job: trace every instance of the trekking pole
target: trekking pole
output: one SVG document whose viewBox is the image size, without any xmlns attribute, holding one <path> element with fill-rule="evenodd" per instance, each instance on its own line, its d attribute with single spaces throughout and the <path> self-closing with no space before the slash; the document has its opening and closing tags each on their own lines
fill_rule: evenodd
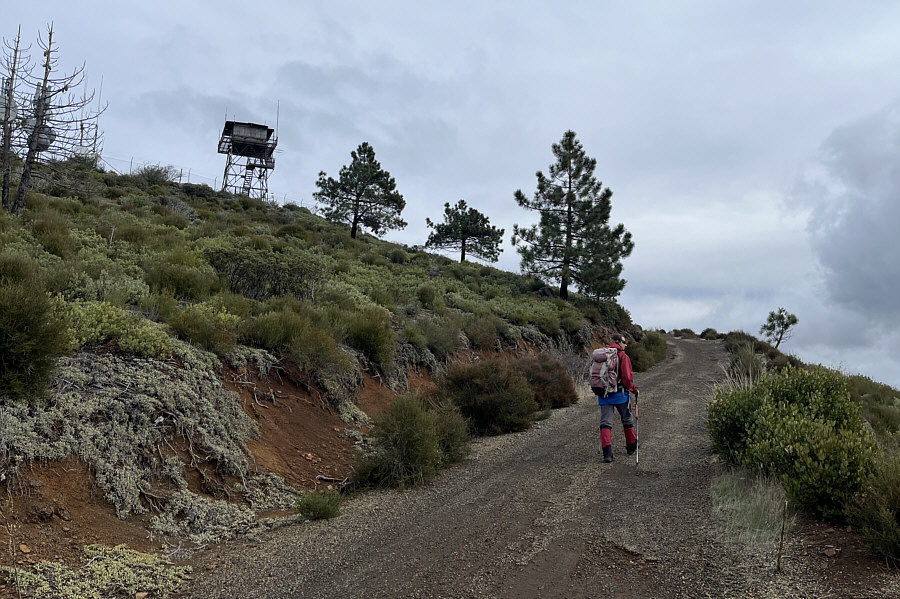
<svg viewBox="0 0 900 599">
<path fill-rule="evenodd" d="M 639 416 L 638 403 L 639 393 L 635 393 L 635 415 L 634 413 L 635 421 L 635 438 L 637 445 L 635 452 L 636 460 L 636 466 L 639 462 L 639 451 L 640 447 L 639 432 Z"/>
</svg>

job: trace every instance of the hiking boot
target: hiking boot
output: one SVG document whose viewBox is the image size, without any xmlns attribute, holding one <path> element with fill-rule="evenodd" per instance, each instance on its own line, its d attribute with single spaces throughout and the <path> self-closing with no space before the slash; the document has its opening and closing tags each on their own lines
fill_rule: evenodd
<svg viewBox="0 0 900 599">
<path fill-rule="evenodd" d="M 636 452 L 638 445 L 637 441 L 633 442 L 635 443 L 627 443 L 626 446 L 627 455 L 632 455 Z"/>
<path fill-rule="evenodd" d="M 608 463 L 613 462 L 614 458 L 613 450 L 611 445 L 602 447 L 603 457 L 603 462 Z"/>
</svg>

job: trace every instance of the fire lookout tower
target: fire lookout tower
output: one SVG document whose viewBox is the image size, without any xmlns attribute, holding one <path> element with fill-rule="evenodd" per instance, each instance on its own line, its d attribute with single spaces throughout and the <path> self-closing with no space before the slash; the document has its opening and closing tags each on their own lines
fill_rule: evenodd
<svg viewBox="0 0 900 599">
<path fill-rule="evenodd" d="M 268 176 L 275 166 L 274 153 L 277 143 L 277 138 L 273 129 L 261 124 L 230 121 L 226 121 L 218 145 L 218 153 L 227 155 L 222 191 L 246 195 L 253 198 L 264 199 L 268 196 Z"/>
</svg>

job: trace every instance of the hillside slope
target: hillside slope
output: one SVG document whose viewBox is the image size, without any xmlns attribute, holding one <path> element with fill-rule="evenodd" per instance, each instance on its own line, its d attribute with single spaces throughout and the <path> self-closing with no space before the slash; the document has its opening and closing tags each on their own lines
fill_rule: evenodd
<svg viewBox="0 0 900 599">
<path fill-rule="evenodd" d="M 403 492 L 373 492 L 351 500 L 337 519 L 277 531 L 258 542 L 211 548 L 196 561 L 199 572 L 185 596 L 200 599 L 241 596 L 249 598 L 348 597 L 657 597 L 896 597 L 900 590 L 900 576 L 866 553 L 859 538 L 810 522 L 789 536 L 782 575 L 775 571 L 775 546 L 758 553 L 724 541 L 711 512 L 710 480 L 723 470 L 713 456 L 704 423 L 705 405 L 713 384 L 720 379 L 725 355 L 720 343 L 676 339 L 667 361 L 636 377 L 641 390 L 641 464 L 625 456 L 620 431 L 613 437 L 619 459 L 609 466 L 597 456 L 599 409 L 589 400 L 560 411 L 527 433 L 479 440 L 472 457 L 427 487 Z M 823 550 L 838 543 L 838 558 L 824 557 Z"/>
</svg>

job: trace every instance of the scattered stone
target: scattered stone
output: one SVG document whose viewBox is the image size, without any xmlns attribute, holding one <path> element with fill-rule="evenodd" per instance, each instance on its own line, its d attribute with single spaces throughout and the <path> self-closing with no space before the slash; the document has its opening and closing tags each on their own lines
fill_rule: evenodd
<svg viewBox="0 0 900 599">
<path fill-rule="evenodd" d="M 149 593 L 147 592 L 139 592 L 135 594 L 135 599 L 145 599 L 147 598 Z"/>
<path fill-rule="evenodd" d="M 831 534 L 836 532 L 834 528 L 830 528 L 824 531 L 827 534 Z"/>
<path fill-rule="evenodd" d="M 57 516 L 64 521 L 68 522 L 72 520 L 71 514 L 69 513 L 67 509 L 63 507 L 59 507 L 56 511 Z"/>
<path fill-rule="evenodd" d="M 24 543 L 19 545 L 19 548 L 22 553 L 27 554 L 31 553 L 31 549 L 25 544 Z"/>
<path fill-rule="evenodd" d="M 827 557 L 835 557 L 839 554 L 840 550 L 835 548 L 829 548 L 825 550 L 824 549 L 823 554 Z"/>
<path fill-rule="evenodd" d="M 65 532 L 69 532 L 71 529 L 70 527 L 66 526 L 65 526 L 61 529 Z"/>
</svg>

